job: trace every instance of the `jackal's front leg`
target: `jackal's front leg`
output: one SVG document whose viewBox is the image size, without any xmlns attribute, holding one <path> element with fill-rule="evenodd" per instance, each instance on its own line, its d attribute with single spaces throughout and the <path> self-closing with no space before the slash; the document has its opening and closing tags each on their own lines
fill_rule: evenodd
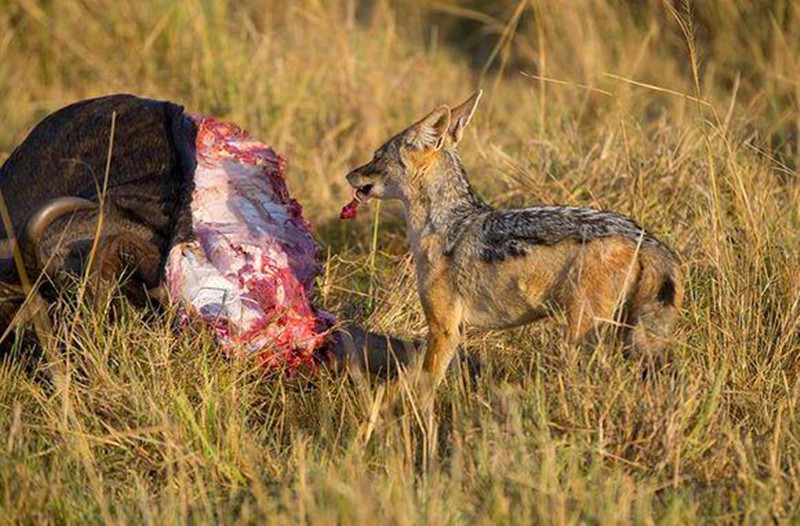
<svg viewBox="0 0 800 526">
<path fill-rule="evenodd" d="M 423 369 L 433 387 L 441 381 L 457 349 L 460 339 L 460 327 L 463 309 L 460 301 L 450 289 L 440 281 L 421 294 L 422 303 L 429 329 L 425 356 L 423 364 Z"/>
</svg>

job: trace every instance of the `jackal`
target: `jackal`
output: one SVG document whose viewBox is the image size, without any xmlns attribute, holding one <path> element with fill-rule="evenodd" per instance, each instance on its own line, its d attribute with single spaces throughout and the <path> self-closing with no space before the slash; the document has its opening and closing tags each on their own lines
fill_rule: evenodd
<svg viewBox="0 0 800 526">
<path fill-rule="evenodd" d="M 637 354 L 656 352 L 664 348 L 677 317 L 683 294 L 681 272 L 675 256 L 668 248 L 630 218 L 608 211 L 568 206 L 542 206 L 520 209 L 493 209 L 478 197 L 468 181 L 457 147 L 483 93 L 478 91 L 457 107 L 441 106 L 380 146 L 371 161 L 346 175 L 356 199 L 362 202 L 371 198 L 400 200 L 404 206 L 408 236 L 416 266 L 417 285 L 429 330 L 423 368 L 436 384 L 441 379 L 457 347 L 463 325 L 494 329 L 515 327 L 550 315 L 560 309 L 566 315 L 570 341 L 592 343 L 602 322 L 618 320 L 627 350 Z"/>
</svg>

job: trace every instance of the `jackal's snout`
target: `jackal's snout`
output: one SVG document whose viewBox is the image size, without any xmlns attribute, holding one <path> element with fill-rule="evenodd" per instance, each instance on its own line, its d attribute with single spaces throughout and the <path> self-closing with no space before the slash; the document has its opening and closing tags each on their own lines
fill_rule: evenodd
<svg viewBox="0 0 800 526">
<path fill-rule="evenodd" d="M 364 165 L 353 170 L 346 175 L 346 179 L 354 190 L 354 197 L 360 201 L 366 201 L 371 197 L 371 193 L 375 185 L 374 177 L 369 176 L 370 173 L 367 169 L 369 165 Z"/>
</svg>

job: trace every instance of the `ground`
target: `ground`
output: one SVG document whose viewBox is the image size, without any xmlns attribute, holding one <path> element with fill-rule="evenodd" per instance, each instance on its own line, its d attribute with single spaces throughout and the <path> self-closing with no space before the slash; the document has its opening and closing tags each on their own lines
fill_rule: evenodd
<svg viewBox="0 0 800 526">
<path fill-rule="evenodd" d="M 349 199 L 344 173 L 367 160 L 383 140 L 440 103 L 456 103 L 481 86 L 487 93 L 462 144 L 465 163 L 477 190 L 495 206 L 554 203 L 603 207 L 630 214 L 675 249 L 685 270 L 687 295 L 676 336 L 662 370 L 643 379 L 641 366 L 610 345 L 588 354 L 565 343 L 559 319 L 507 332 L 469 332 L 464 350 L 483 361 L 483 373 L 475 383 L 455 372 L 438 392 L 432 426 L 419 413 L 416 399 L 403 381 L 368 383 L 323 371 L 312 377 L 267 375 L 248 361 L 226 358 L 206 335 L 173 330 L 173 316 L 125 309 L 115 315 L 62 301 L 54 338 L 38 361 L 23 347 L 0 366 L 0 522 L 295 523 L 467 523 L 666 523 L 783 521 L 800 518 L 800 121 L 800 4 L 795 1 L 613 2 L 609 0 L 428 2 L 149 0 L 145 2 L 9 0 L 0 11 L 0 160 L 45 115 L 74 100 L 116 91 L 180 101 L 191 111 L 233 120 L 287 156 L 287 178 L 323 246 L 318 306 L 376 330 L 412 337 L 425 334 L 400 212 L 395 205 L 372 206 L 355 222 L 339 222 L 338 209 Z"/>
</svg>

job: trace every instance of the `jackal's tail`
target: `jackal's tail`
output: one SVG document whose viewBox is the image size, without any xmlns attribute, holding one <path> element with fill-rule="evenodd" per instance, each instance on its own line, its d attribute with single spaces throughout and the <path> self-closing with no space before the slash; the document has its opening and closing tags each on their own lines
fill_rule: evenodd
<svg viewBox="0 0 800 526">
<path fill-rule="evenodd" d="M 683 277 L 675 256 L 663 247 L 647 247 L 642 248 L 639 257 L 640 271 L 636 287 L 628 305 L 627 324 L 629 328 L 625 337 L 627 349 L 635 355 L 649 354 L 663 350 L 668 342 L 683 300 Z"/>
</svg>

